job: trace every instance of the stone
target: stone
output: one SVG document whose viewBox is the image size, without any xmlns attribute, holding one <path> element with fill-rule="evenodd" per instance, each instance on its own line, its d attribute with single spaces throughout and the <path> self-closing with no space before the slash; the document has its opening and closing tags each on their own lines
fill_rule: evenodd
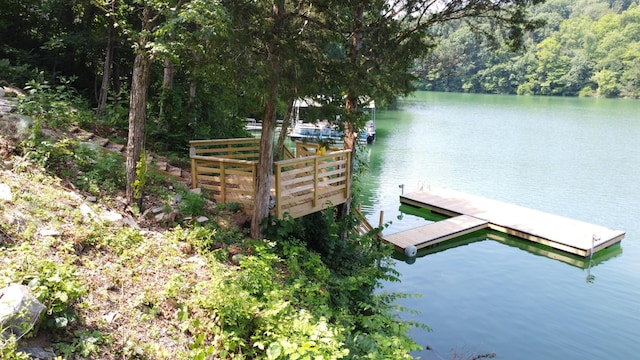
<svg viewBox="0 0 640 360">
<path fill-rule="evenodd" d="M 189 257 L 186 261 L 189 263 L 193 263 L 198 265 L 202 267 L 206 267 L 207 265 L 207 263 L 201 258 L 197 256 L 191 256 L 193 257 Z"/>
<path fill-rule="evenodd" d="M 1 183 L 0 184 L 0 201 L 9 201 L 9 202 L 13 201 L 11 188 L 7 184 Z"/>
<path fill-rule="evenodd" d="M 45 306 L 39 302 L 26 286 L 17 284 L 11 284 L 0 291 L 0 329 L 2 329 L 2 337 L 7 339 L 13 334 L 18 340 L 33 329 L 43 311 L 45 310 Z"/>
<path fill-rule="evenodd" d="M 231 260 L 233 264 L 238 265 L 239 265 L 241 260 L 242 260 L 242 254 L 236 254 L 232 256 Z"/>
<path fill-rule="evenodd" d="M 160 222 L 164 219 L 165 215 L 165 213 L 159 213 L 155 215 L 154 218 L 156 222 Z"/>
<path fill-rule="evenodd" d="M 95 202 L 97 201 L 97 197 L 95 196 L 87 196 L 86 199 L 86 201 L 91 202 Z"/>
<path fill-rule="evenodd" d="M 208 221 L 209 219 L 205 216 L 200 216 L 196 218 L 196 221 L 199 223 L 203 223 Z"/>
<path fill-rule="evenodd" d="M 119 226 L 124 226 L 124 220 L 123 216 L 119 213 L 112 211 L 108 211 L 100 215 L 100 217 L 103 221 L 111 223 L 114 225 Z"/>
<path fill-rule="evenodd" d="M 44 360 L 52 360 L 56 359 L 56 355 L 52 348 L 30 347 L 22 347 L 17 350 L 30 356 L 31 359 Z"/>
<path fill-rule="evenodd" d="M 202 189 L 200 188 L 193 188 L 195 189 L 191 189 L 190 192 L 196 194 L 202 194 Z"/>
<path fill-rule="evenodd" d="M 39 232 L 40 235 L 44 237 L 57 237 L 61 235 L 61 234 L 58 230 L 52 229 L 41 229 Z"/>
<path fill-rule="evenodd" d="M 10 113 L 4 113 L 0 118 L 0 134 L 6 135 L 11 139 L 18 141 L 22 141 L 27 139 L 30 134 L 30 130 L 33 125 L 33 120 L 26 116 L 20 114 Z"/>
<path fill-rule="evenodd" d="M 79 208 L 82 215 L 85 221 L 90 221 L 94 220 L 97 216 L 97 215 L 91 208 L 88 204 L 84 203 L 82 203 Z"/>
<path fill-rule="evenodd" d="M 124 225 L 140 230 L 141 229 L 137 222 L 131 217 L 129 216 L 125 216 L 123 219 Z"/>
<path fill-rule="evenodd" d="M 115 311 L 112 311 L 102 317 L 107 323 L 111 324 L 115 319 L 119 317 L 119 313 Z"/>
<path fill-rule="evenodd" d="M 157 206 L 152 208 L 151 209 L 151 210 L 153 214 L 157 214 L 161 212 L 163 212 L 165 207 L 163 206 Z"/>
</svg>

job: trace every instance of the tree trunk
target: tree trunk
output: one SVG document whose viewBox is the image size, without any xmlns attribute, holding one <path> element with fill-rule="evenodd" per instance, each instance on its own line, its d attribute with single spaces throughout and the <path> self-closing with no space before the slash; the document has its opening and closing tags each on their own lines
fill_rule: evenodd
<svg viewBox="0 0 640 360">
<path fill-rule="evenodd" d="M 293 97 L 287 101 L 287 105 L 283 119 L 282 128 L 280 133 L 278 139 L 276 146 L 276 152 L 277 160 L 284 160 L 284 144 L 287 134 L 287 130 L 292 122 L 293 112 L 293 105 L 295 100 Z"/>
<path fill-rule="evenodd" d="M 170 89 L 173 87 L 174 75 L 174 65 L 172 61 L 168 59 L 167 58 L 164 62 L 163 83 L 163 89 Z"/>
<path fill-rule="evenodd" d="M 274 2 L 272 9 L 272 16 L 275 21 L 273 32 L 275 38 L 272 43 L 267 44 L 267 56 L 269 64 L 269 82 L 262 120 L 262 126 L 260 146 L 260 156 L 258 162 L 256 181 L 256 195 L 253 214 L 251 224 L 251 237 L 255 239 L 262 239 L 262 230 L 261 225 L 264 219 L 269 215 L 270 205 L 270 194 L 272 178 L 272 172 L 274 159 L 273 154 L 274 136 L 276 120 L 276 109 L 280 79 L 280 74 L 282 66 L 278 41 L 278 36 L 282 36 L 281 27 L 283 25 L 285 0 L 279 0 Z"/>
<path fill-rule="evenodd" d="M 277 95 L 279 82 L 279 75 L 280 65 L 278 61 L 273 61 L 271 70 L 268 97 L 266 101 L 262 119 L 262 125 L 260 147 L 260 156 L 258 162 L 256 192 L 253 215 L 251 223 L 251 237 L 255 239 L 262 239 L 262 230 L 261 225 L 263 220 L 268 216 L 270 208 L 270 192 L 272 179 L 273 157 L 273 150 L 276 116 Z"/>
<path fill-rule="evenodd" d="M 105 58 L 103 68 L 103 73 L 99 96 L 98 101 L 98 105 L 96 113 L 96 117 L 100 118 L 102 115 L 106 106 L 108 96 L 109 86 L 109 81 L 111 77 L 111 70 L 113 62 L 114 44 L 115 31 L 112 20 L 110 20 L 108 25 L 107 34 L 107 44 Z"/>
<path fill-rule="evenodd" d="M 149 40 L 144 33 L 152 28 L 151 20 L 152 16 L 152 11 L 149 7 L 145 6 L 143 13 L 143 32 L 139 40 L 137 53 L 134 62 L 130 95 L 129 124 L 127 148 L 126 173 L 126 199 L 129 205 L 133 205 L 137 199 L 135 195 L 142 196 L 139 194 L 135 194 L 134 184 L 137 178 L 136 170 L 136 166 L 140 159 L 144 143 L 144 136 L 146 116 L 146 108 L 149 79 L 149 73 L 151 62 L 150 56 L 146 51 L 146 46 Z"/>
<path fill-rule="evenodd" d="M 194 104 L 195 102 L 197 86 L 197 81 L 194 79 L 192 79 L 190 83 L 189 96 L 188 104 Z"/>
<path fill-rule="evenodd" d="M 157 131 L 166 132 L 169 128 L 167 119 L 165 119 L 165 112 L 166 104 L 171 101 L 170 97 L 173 86 L 174 74 L 174 66 L 172 61 L 167 58 L 164 62 L 163 80 L 162 87 L 162 94 L 157 123 Z"/>
<path fill-rule="evenodd" d="M 347 116 L 347 120 L 344 124 L 344 148 L 352 150 L 349 154 L 350 158 L 349 167 L 349 173 L 351 177 L 350 181 L 353 181 L 353 177 L 355 168 L 356 150 L 357 149 L 356 145 L 358 136 L 358 132 L 354 125 L 348 120 L 350 116 Z M 352 189 L 345 202 L 338 207 L 338 218 L 341 219 L 349 215 L 353 196 Z M 348 114 L 354 114 L 357 110 L 357 103 L 356 98 L 350 91 L 346 98 L 345 112 Z M 346 237 L 346 234 L 342 235 Z"/>
<path fill-rule="evenodd" d="M 358 132 L 351 120 L 350 114 L 357 114 L 357 101 L 359 94 L 352 88 L 347 90 L 346 103 L 345 102 L 346 121 L 344 125 L 344 149 L 351 149 L 350 158 L 350 173 L 352 182 L 355 167 L 356 151 L 356 144 L 358 136 Z M 361 54 L 362 40 L 363 36 L 362 32 L 362 28 L 364 20 L 364 6 L 363 2 L 359 2 L 356 6 L 354 17 L 354 25 L 350 40 L 349 59 L 354 73 L 357 73 L 356 69 L 358 69 Z M 353 192 L 348 194 L 347 201 L 338 208 L 338 217 L 341 219 L 349 216 Z M 342 237 L 346 237 L 345 233 Z"/>
</svg>

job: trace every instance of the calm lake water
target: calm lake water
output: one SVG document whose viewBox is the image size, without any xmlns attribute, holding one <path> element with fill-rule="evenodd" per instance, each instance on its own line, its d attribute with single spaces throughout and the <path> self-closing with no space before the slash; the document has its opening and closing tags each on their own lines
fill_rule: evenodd
<svg viewBox="0 0 640 360">
<path fill-rule="evenodd" d="M 525 241 L 511 240 L 507 244 L 490 239 L 487 232 L 473 235 L 452 247 L 442 247 L 431 253 L 420 252 L 415 260 L 399 258 L 395 267 L 401 274 L 401 282 L 385 284 L 385 290 L 422 295 L 400 301 L 402 305 L 421 312 L 417 314 L 402 313 L 404 318 L 421 321 L 433 331 L 415 330 L 411 334 L 420 345 L 434 349 L 413 353 L 423 359 L 451 359 L 454 352 L 466 360 L 474 354 L 496 353 L 499 359 L 633 359 L 640 353 L 640 102 L 631 100 L 528 97 L 419 92 L 403 101 L 398 111 L 377 111 L 377 141 L 364 149 L 370 165 L 364 180 L 365 212 L 372 223 L 378 224 L 380 210 L 384 210 L 385 221 L 392 223 L 383 233 L 388 234 L 426 224 L 426 220 L 398 203 L 402 183 L 406 193 L 429 187 L 443 187 L 491 198 L 625 231 L 627 235 L 620 245 L 589 261 L 541 254 L 538 248 L 527 248 Z"/>
</svg>

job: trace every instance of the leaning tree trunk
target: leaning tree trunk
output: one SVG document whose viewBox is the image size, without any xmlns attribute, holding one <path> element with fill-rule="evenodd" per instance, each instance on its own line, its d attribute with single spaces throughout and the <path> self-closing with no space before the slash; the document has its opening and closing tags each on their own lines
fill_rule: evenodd
<svg viewBox="0 0 640 360">
<path fill-rule="evenodd" d="M 138 192 L 136 195 L 136 181 L 137 177 L 136 170 L 136 166 L 140 160 L 141 155 L 144 144 L 144 136 L 146 116 L 146 108 L 149 79 L 149 73 L 151 62 L 150 56 L 146 51 L 146 46 L 149 40 L 144 33 L 152 28 L 151 17 L 152 19 L 152 11 L 149 7 L 145 7 L 143 11 L 143 31 L 139 43 L 138 52 L 135 58 L 132 76 L 129 116 L 129 124 L 127 148 L 126 173 L 126 199 L 129 205 L 134 205 L 136 200 L 141 200 L 141 194 L 137 188 Z"/>
<path fill-rule="evenodd" d="M 111 75 L 111 70 L 113 62 L 114 44 L 115 31 L 112 20 L 110 20 L 108 25 L 107 34 L 107 44 L 105 57 L 103 69 L 103 73 L 101 85 L 99 94 L 97 111 L 96 112 L 96 117 L 99 119 L 102 115 L 105 109 L 107 101 L 109 88 L 109 82 Z"/>
<path fill-rule="evenodd" d="M 270 208 L 270 193 L 272 178 L 272 169 L 274 160 L 273 151 L 276 116 L 277 93 L 279 82 L 279 70 L 280 66 L 279 62 L 274 60 L 272 64 L 269 87 L 269 94 L 265 104 L 262 120 L 262 125 L 260 145 L 260 154 L 258 162 L 256 192 L 253 215 L 251 223 L 251 237 L 259 240 L 262 236 L 262 230 L 261 225 L 264 219 L 268 216 Z"/>
</svg>

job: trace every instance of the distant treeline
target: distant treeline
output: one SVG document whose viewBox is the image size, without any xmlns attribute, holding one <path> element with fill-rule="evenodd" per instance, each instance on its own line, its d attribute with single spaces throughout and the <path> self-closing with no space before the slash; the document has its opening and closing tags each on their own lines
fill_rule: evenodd
<svg viewBox="0 0 640 360">
<path fill-rule="evenodd" d="M 429 57 L 417 62 L 416 73 L 422 90 L 481 93 L 570 96 L 587 96 L 640 98 L 640 8 L 638 0 L 549 0 L 533 9 L 536 19 L 543 21 L 545 25 L 529 34 L 524 41 L 525 49 L 514 51 L 505 44 L 495 46 L 486 38 L 479 38 L 471 31 L 471 26 L 483 27 L 491 34 L 490 24 L 476 24 L 460 23 L 439 28 L 442 39 Z"/>
</svg>

